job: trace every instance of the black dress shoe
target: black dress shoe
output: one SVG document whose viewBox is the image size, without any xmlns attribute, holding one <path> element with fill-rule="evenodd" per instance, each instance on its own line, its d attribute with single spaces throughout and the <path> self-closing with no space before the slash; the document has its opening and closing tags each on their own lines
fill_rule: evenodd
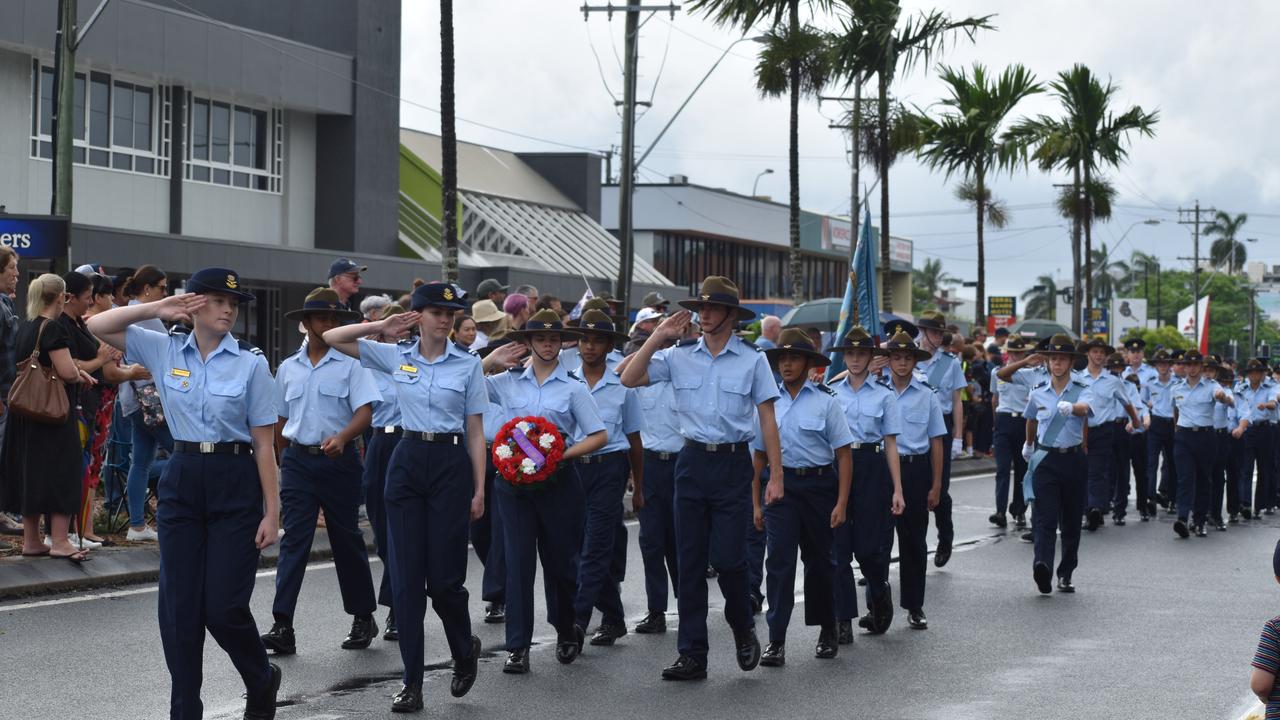
<svg viewBox="0 0 1280 720">
<path fill-rule="evenodd" d="M 1239 513 L 1231 513 L 1228 520 L 1228 523 L 1233 525 L 1238 524 L 1239 520 Z"/>
<path fill-rule="evenodd" d="M 1240 514 L 1243 519 L 1247 520 L 1251 519 L 1252 512 L 1250 507 L 1241 507 Z"/>
<path fill-rule="evenodd" d="M 1087 520 L 1085 529 L 1091 532 L 1095 531 L 1104 525 L 1102 510 L 1095 508 L 1089 508 L 1087 515 Z"/>
<path fill-rule="evenodd" d="M 1203 522 L 1195 524 L 1194 529 L 1195 535 L 1202 538 L 1207 537 L 1207 533 L 1205 528 L 1205 524 Z"/>
<path fill-rule="evenodd" d="M 466 658 L 454 658 L 453 676 L 451 682 L 451 695 L 456 698 L 461 698 L 467 694 L 475 682 L 478 671 L 478 661 L 481 648 L 481 643 L 478 637 L 472 635 L 470 646 L 471 654 Z"/>
<path fill-rule="evenodd" d="M 505 607 L 503 603 L 489 602 L 486 608 L 483 621 L 487 624 L 501 624 L 505 622 Z"/>
<path fill-rule="evenodd" d="M 635 632 L 639 634 L 658 634 L 665 633 L 667 629 L 664 613 L 656 612 L 649 612 L 635 628 Z"/>
<path fill-rule="evenodd" d="M 857 582 L 858 587 L 865 587 L 868 583 L 867 577 L 860 577 Z"/>
<path fill-rule="evenodd" d="M 951 557 L 952 553 L 952 545 L 949 543 L 939 543 L 934 554 L 934 563 L 935 567 L 941 568 L 945 566 Z"/>
<path fill-rule="evenodd" d="M 1144 509 L 1140 514 L 1140 522 L 1150 522 L 1150 517 Z"/>
<path fill-rule="evenodd" d="M 401 690 L 393 697 L 390 710 L 394 713 L 406 713 L 417 712 L 423 709 L 424 706 L 421 687 L 420 683 L 413 685 L 404 685 Z"/>
<path fill-rule="evenodd" d="M 1125 518 L 1122 516 L 1115 516 L 1113 519 L 1113 525 L 1118 526 L 1125 526 L 1126 524 Z"/>
<path fill-rule="evenodd" d="M 378 634 L 379 629 L 372 615 L 356 616 L 353 622 L 350 632 L 341 644 L 341 649 L 363 649 L 368 648 L 372 641 Z"/>
<path fill-rule="evenodd" d="M 1034 543 L 1034 535 L 1032 531 L 1028 531 L 1021 534 L 1020 540 L 1025 543 Z"/>
<path fill-rule="evenodd" d="M 627 631 L 625 625 L 619 624 L 607 624 L 602 621 L 589 641 L 592 646 L 612 646 L 616 640 L 626 635 Z"/>
<path fill-rule="evenodd" d="M 1016 530 L 1021 530 L 1025 529 L 1027 525 L 1024 514 L 1015 514 L 1014 517 L 1014 524 Z"/>
<path fill-rule="evenodd" d="M 815 648 L 815 658 L 820 659 L 832 659 L 837 657 L 838 651 L 837 633 L 835 626 L 824 626 L 821 630 Z"/>
<path fill-rule="evenodd" d="M 1058 576 L 1057 591 L 1060 593 L 1074 593 L 1075 589 L 1069 576 Z"/>
<path fill-rule="evenodd" d="M 257 693 L 250 693 L 247 698 L 245 711 L 243 716 L 244 720 L 273 720 L 275 716 L 277 697 L 282 678 L 282 670 L 273 663 L 268 663 L 271 677 L 268 686 Z"/>
<path fill-rule="evenodd" d="M 1179 537 L 1185 539 L 1190 536 L 1190 531 L 1187 522 L 1181 518 L 1174 522 L 1174 531 Z"/>
<path fill-rule="evenodd" d="M 1052 591 L 1051 580 L 1052 574 L 1051 570 L 1047 564 L 1041 561 L 1033 563 L 1033 577 L 1040 593 L 1049 595 Z"/>
<path fill-rule="evenodd" d="M 281 622 L 275 622 L 269 632 L 260 637 L 266 649 L 280 655 L 292 655 L 296 653 L 296 644 L 294 631 L 291 625 Z"/>
<path fill-rule="evenodd" d="M 761 657 L 761 647 L 754 628 L 741 631 L 734 630 L 737 662 L 742 671 L 751 671 L 759 664 Z"/>
<path fill-rule="evenodd" d="M 562 664 L 570 664 L 581 654 L 585 641 L 585 632 L 582 627 L 575 625 L 573 629 L 573 637 L 571 638 L 558 640 L 556 648 L 556 659 Z"/>
<path fill-rule="evenodd" d="M 383 634 L 383 640 L 393 642 L 398 641 L 399 637 L 394 614 L 394 609 L 390 609 L 388 613 L 386 624 Z"/>
<path fill-rule="evenodd" d="M 706 571 L 706 578 L 711 579 L 716 578 L 718 574 L 717 570 L 712 566 L 708 564 Z"/>
<path fill-rule="evenodd" d="M 503 672 L 507 674 L 526 674 L 530 671 L 529 648 L 525 647 L 510 651 L 507 659 L 504 664 Z"/>
<path fill-rule="evenodd" d="M 1227 525 L 1220 518 L 1215 520 L 1214 525 L 1216 531 L 1223 532 L 1227 531 Z"/>
<path fill-rule="evenodd" d="M 761 655 L 759 662 L 760 666 L 767 667 L 781 667 L 785 665 L 785 648 L 784 643 L 771 641 L 767 646 Z"/>
<path fill-rule="evenodd" d="M 680 655 L 678 659 L 671 665 L 663 669 L 661 675 L 664 680 L 679 681 L 701 680 L 707 677 L 706 665 L 704 661 L 685 655 Z"/>
<path fill-rule="evenodd" d="M 1263 510 L 1263 514 L 1269 516 L 1275 515 L 1274 514 L 1274 508 L 1272 507 L 1268 507 Z"/>
<path fill-rule="evenodd" d="M 837 643 L 843 645 L 852 644 L 854 639 L 852 629 L 852 623 L 848 620 L 844 620 L 838 622 Z M 859 625 L 863 621 L 859 618 Z"/>
<path fill-rule="evenodd" d="M 922 609 L 910 610 L 908 616 L 908 624 L 911 629 L 924 630 L 928 628 L 928 621 Z"/>
<path fill-rule="evenodd" d="M 999 528 L 1003 529 L 1007 527 L 1007 519 L 1005 514 L 1001 513 L 996 513 L 989 516 L 988 521 L 993 525 Z"/>
</svg>

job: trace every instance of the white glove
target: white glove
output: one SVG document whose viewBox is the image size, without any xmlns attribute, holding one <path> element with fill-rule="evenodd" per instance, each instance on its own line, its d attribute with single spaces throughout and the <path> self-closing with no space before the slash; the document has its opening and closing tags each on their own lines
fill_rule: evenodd
<svg viewBox="0 0 1280 720">
<path fill-rule="evenodd" d="M 959 438 L 953 438 L 951 450 L 951 459 L 958 459 L 963 453 L 963 440 Z"/>
<path fill-rule="evenodd" d="M 1022 456 L 1025 461 L 1029 461 L 1034 449 L 1032 443 L 1025 443 L 1022 449 Z"/>
<path fill-rule="evenodd" d="M 1057 411 L 1060 415 L 1067 416 L 1071 415 L 1073 411 L 1073 404 L 1066 401 L 1059 401 L 1057 404 Z"/>
</svg>

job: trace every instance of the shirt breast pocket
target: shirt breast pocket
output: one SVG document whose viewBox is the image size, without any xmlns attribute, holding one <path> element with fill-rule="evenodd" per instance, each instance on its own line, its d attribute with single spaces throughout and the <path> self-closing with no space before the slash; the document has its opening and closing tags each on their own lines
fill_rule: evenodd
<svg viewBox="0 0 1280 720">
<path fill-rule="evenodd" d="M 697 376 L 692 378 L 681 378 L 673 380 L 672 384 L 678 412 L 691 413 L 696 411 L 700 403 L 699 395 L 702 387 L 702 378 Z"/>
<path fill-rule="evenodd" d="M 420 375 L 417 373 L 410 373 L 398 370 L 392 373 L 392 379 L 399 385 L 412 385 L 418 383 L 420 379 Z"/>
<path fill-rule="evenodd" d="M 916 410 L 914 409 L 903 412 L 903 419 L 905 423 L 912 425 L 927 426 L 929 417 L 928 412 L 924 410 Z"/>
<path fill-rule="evenodd" d="M 622 420 L 622 416 L 621 407 L 611 406 L 599 407 L 598 411 L 602 421 L 607 425 L 614 426 L 621 424 Z"/>
<path fill-rule="evenodd" d="M 319 384 L 318 389 L 321 398 L 329 402 L 346 405 L 345 401 L 349 394 L 349 386 L 343 382 L 324 382 Z"/>
<path fill-rule="evenodd" d="M 859 431 L 865 435 L 874 436 L 880 435 L 883 422 L 883 407 L 869 408 L 861 411 L 857 419 L 856 425 Z"/>
<path fill-rule="evenodd" d="M 748 415 L 751 409 L 750 385 L 748 379 L 723 379 L 720 384 L 719 398 L 721 411 L 730 415 L 739 416 Z"/>
<path fill-rule="evenodd" d="M 465 389 L 463 378 L 454 376 L 446 376 L 436 375 L 432 385 L 431 398 L 433 406 L 451 413 L 456 412 L 460 413 L 463 405 L 463 396 Z"/>
<path fill-rule="evenodd" d="M 800 418 L 798 425 L 801 431 L 807 435 L 816 436 L 823 436 L 826 426 L 826 421 L 825 417 L 817 416 L 808 416 Z"/>
<path fill-rule="evenodd" d="M 229 379 L 225 380 L 209 381 L 208 388 L 211 397 L 214 414 L 222 421 L 233 424 L 242 424 L 246 416 L 246 381 L 242 379 Z"/>
<path fill-rule="evenodd" d="M 191 387 L 191 382 L 189 377 L 180 377 L 170 374 L 166 374 L 163 378 L 164 384 L 169 391 L 175 391 L 181 393 L 186 393 L 190 391 Z"/>
</svg>

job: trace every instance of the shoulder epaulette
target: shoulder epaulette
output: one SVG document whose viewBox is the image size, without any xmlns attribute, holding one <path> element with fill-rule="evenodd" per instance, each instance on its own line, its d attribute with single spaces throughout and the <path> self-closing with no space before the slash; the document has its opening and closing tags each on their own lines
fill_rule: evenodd
<svg viewBox="0 0 1280 720">
<path fill-rule="evenodd" d="M 168 332 L 169 335 L 189 335 L 191 329 L 181 324 L 176 324 L 170 328 Z"/>
<path fill-rule="evenodd" d="M 933 386 L 925 379 L 919 377 L 915 377 L 914 380 L 927 389 L 931 391 L 937 392 L 937 388 Z"/>
<path fill-rule="evenodd" d="M 876 382 L 888 388 L 892 387 L 891 386 L 891 382 L 889 378 L 885 375 L 877 373 L 873 376 L 875 381 Z"/>
<path fill-rule="evenodd" d="M 237 341 L 239 349 L 260 356 L 265 356 L 262 350 L 242 339 Z"/>
<path fill-rule="evenodd" d="M 301 347 L 291 353 L 290 353 L 282 358 L 282 361 L 296 356 L 303 351 Z"/>
<path fill-rule="evenodd" d="M 583 378 L 576 373 L 578 372 L 571 370 L 566 371 L 566 375 L 574 380 L 583 381 Z"/>
<path fill-rule="evenodd" d="M 684 340 L 678 342 L 674 347 L 684 347 L 696 344 L 698 342 L 698 338 L 692 338 Z"/>
<path fill-rule="evenodd" d="M 1039 383 L 1035 385 L 1033 389 L 1038 389 L 1046 386 L 1049 384 L 1049 380 L 1044 380 Z M 1074 380 L 1071 382 L 1075 382 Z"/>
<path fill-rule="evenodd" d="M 505 372 L 514 373 L 521 373 L 525 370 L 524 366 L 518 365 L 509 369 Z"/>
<path fill-rule="evenodd" d="M 453 344 L 457 349 L 464 353 L 477 357 L 479 357 L 478 351 L 471 349 L 457 341 L 454 341 Z"/>
<path fill-rule="evenodd" d="M 944 350 L 940 352 L 944 356 L 954 359 L 957 357 L 952 351 Z"/>
<path fill-rule="evenodd" d="M 1075 378 L 1071 379 L 1071 383 L 1083 388 L 1089 387 L 1079 380 Z"/>
<path fill-rule="evenodd" d="M 742 343 L 748 347 L 753 349 L 758 352 L 764 352 L 761 348 L 752 341 L 742 340 Z"/>
<path fill-rule="evenodd" d="M 816 387 L 825 393 L 833 397 L 838 396 L 835 390 L 825 383 L 815 383 Z"/>
</svg>

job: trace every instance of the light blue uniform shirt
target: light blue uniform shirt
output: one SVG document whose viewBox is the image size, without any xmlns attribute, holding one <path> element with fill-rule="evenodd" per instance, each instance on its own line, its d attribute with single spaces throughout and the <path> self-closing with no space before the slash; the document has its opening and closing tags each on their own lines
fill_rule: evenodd
<svg viewBox="0 0 1280 720">
<path fill-rule="evenodd" d="M 225 335 L 217 348 L 202 361 L 194 336 L 190 334 L 170 335 L 134 325 L 126 329 L 126 352 L 130 358 L 146 367 L 157 380 L 156 384 L 165 411 L 166 421 L 174 439 L 186 442 L 251 442 L 250 428 L 272 426 L 276 423 L 275 390 L 267 362 L 260 352 L 243 348 L 231 334 Z"/>
<path fill-rule="evenodd" d="M 1024 413 L 1025 417 L 1037 419 L 1037 443 L 1048 447 L 1067 448 L 1082 444 L 1086 418 L 1072 414 L 1063 418 L 1062 428 L 1051 444 L 1045 442 L 1046 435 L 1054 418 L 1058 416 L 1057 406 L 1073 383 L 1079 386 L 1079 393 L 1072 404 L 1083 402 L 1089 405 L 1091 415 L 1095 407 L 1092 396 L 1092 390 L 1079 380 L 1072 379 L 1060 394 L 1053 389 L 1051 382 L 1045 382 L 1033 389 L 1029 396 L 1028 403 Z"/>
<path fill-rule="evenodd" d="M 282 433 L 285 438 L 300 444 L 315 446 L 338 433 L 350 422 L 355 411 L 361 407 L 381 400 L 371 373 L 353 359 L 331 347 L 314 367 L 303 348 L 280 363 L 276 378 L 278 415 L 286 420 Z"/>
<path fill-rule="evenodd" d="M 390 374 L 370 370 L 381 399 L 374 404 L 373 410 L 372 425 L 376 428 L 401 426 L 401 417 L 394 382 Z"/>
<path fill-rule="evenodd" d="M 1126 366 L 1121 375 L 1122 379 L 1126 378 L 1137 373 L 1140 383 L 1144 386 L 1158 378 L 1158 371 L 1152 366 L 1144 362 L 1140 365 L 1136 372 L 1132 366 Z"/>
<path fill-rule="evenodd" d="M 1150 407 L 1153 416 L 1171 420 L 1173 416 L 1173 387 L 1181 381 L 1171 374 L 1167 382 L 1162 382 L 1157 378 L 1149 383 L 1144 383 L 1141 391 L 1144 402 Z"/>
<path fill-rule="evenodd" d="M 961 362 L 951 353 L 936 349 L 931 359 L 917 363 L 917 370 L 930 385 L 938 392 L 943 415 L 950 415 L 953 410 L 954 392 L 967 387 Z M 935 365 L 941 366 L 936 372 L 932 372 Z"/>
<path fill-rule="evenodd" d="M 1190 428 L 1212 427 L 1214 420 L 1214 406 L 1218 404 L 1213 396 L 1222 387 L 1215 381 L 1202 378 L 1194 387 L 1184 381 L 1173 390 L 1174 404 L 1178 412 L 1177 427 Z"/>
<path fill-rule="evenodd" d="M 574 445 L 575 438 L 581 438 L 606 429 L 585 383 L 576 376 L 570 376 L 562 363 L 557 363 L 556 367 L 540 386 L 532 365 L 485 377 L 490 396 L 502 407 L 501 425 L 515 417 L 540 416 L 545 418 L 559 429 L 565 440 L 566 447 Z"/>
<path fill-rule="evenodd" d="M 1213 425 L 1216 430 L 1225 430 L 1231 428 L 1230 412 L 1233 409 L 1224 403 L 1215 403 L 1213 413 Z M 1223 390 L 1229 394 L 1232 394 L 1231 388 L 1223 387 Z"/>
<path fill-rule="evenodd" d="M 806 382 L 794 398 L 781 387 L 780 398 L 774 403 L 782 455 L 782 463 L 785 468 L 806 468 L 833 464 L 835 449 L 848 446 L 854 441 L 842 405 L 830 388 Z M 765 450 L 757 416 L 755 424 L 756 431 L 751 443 L 752 450 L 763 453 Z"/>
<path fill-rule="evenodd" d="M 494 402 L 491 397 L 487 403 L 487 407 L 483 414 L 484 433 L 487 444 L 492 444 L 498 432 L 504 423 L 504 412 L 502 406 Z"/>
<path fill-rule="evenodd" d="M 1133 426 L 1132 434 L 1140 434 L 1145 432 L 1142 421 L 1150 414 L 1149 409 L 1141 400 L 1139 388 L 1132 383 L 1126 380 L 1124 382 L 1126 395 L 1130 403 L 1134 408 L 1139 419 L 1139 423 Z"/>
<path fill-rule="evenodd" d="M 1251 423 L 1274 422 L 1277 417 L 1277 410 L 1260 410 L 1257 405 L 1275 400 L 1280 387 L 1271 378 L 1265 378 L 1255 390 L 1247 381 L 1237 384 L 1235 394 L 1238 417 L 1243 417 Z"/>
<path fill-rule="evenodd" d="M 901 431 L 897 437 L 897 444 L 900 455 L 915 455 L 929 452 L 932 438 L 947 435 L 939 394 L 920 378 L 913 377 L 912 381 L 903 392 L 898 392 L 896 387 L 891 387 L 895 394 L 902 419 Z"/>
<path fill-rule="evenodd" d="M 753 438 L 757 406 L 778 398 L 779 393 L 764 354 L 734 335 L 729 338 L 723 350 L 714 359 L 707 349 L 703 338 L 661 350 L 654 354 L 648 369 L 649 382 L 670 381 L 673 386 L 680 426 L 688 439 L 707 444 L 739 443 Z"/>
<path fill-rule="evenodd" d="M 1123 386 L 1126 382 L 1104 368 L 1096 378 L 1086 370 L 1081 372 L 1077 380 L 1091 389 L 1091 412 L 1088 423 L 1091 428 L 1128 416 L 1124 408 L 1129 402 L 1127 394 Z"/>
<path fill-rule="evenodd" d="M 896 393 L 888 385 L 869 376 L 856 392 L 847 378 L 832 387 L 842 407 L 855 443 L 880 443 L 885 436 L 898 436 L 902 431 L 902 420 Z"/>
<path fill-rule="evenodd" d="M 488 399 L 480 358 L 452 342 L 446 343 L 445 350 L 440 356 L 429 362 L 419 353 L 419 339 L 404 341 L 394 345 L 360 338 L 359 347 L 362 365 L 371 370 L 389 373 L 395 384 L 403 428 L 412 432 L 463 433 L 467 416 L 483 414 L 488 406 Z"/>
<path fill-rule="evenodd" d="M 997 396 L 997 413 L 1004 413 L 1021 415 L 1025 408 L 1031 389 L 1047 379 L 1047 373 L 1041 368 L 1024 367 L 1017 370 L 1009 381 L 1000 380 L 996 374 L 1000 368 L 993 368 L 991 373 L 990 386 L 992 390 Z"/>
<path fill-rule="evenodd" d="M 674 391 L 670 382 L 652 383 L 635 389 L 645 418 L 641 435 L 644 448 L 654 452 L 671 453 L 677 452 L 683 447 L 684 438 L 679 425 L 676 411 Z"/>
<path fill-rule="evenodd" d="M 590 454 L 596 455 L 619 451 L 626 451 L 631 448 L 627 435 L 642 431 L 644 422 L 639 399 L 633 390 L 622 385 L 618 375 L 606 367 L 604 374 L 594 387 L 587 386 L 608 435 L 608 440 L 602 448 Z M 574 440 L 581 441 L 586 435 L 580 435 Z"/>
</svg>

